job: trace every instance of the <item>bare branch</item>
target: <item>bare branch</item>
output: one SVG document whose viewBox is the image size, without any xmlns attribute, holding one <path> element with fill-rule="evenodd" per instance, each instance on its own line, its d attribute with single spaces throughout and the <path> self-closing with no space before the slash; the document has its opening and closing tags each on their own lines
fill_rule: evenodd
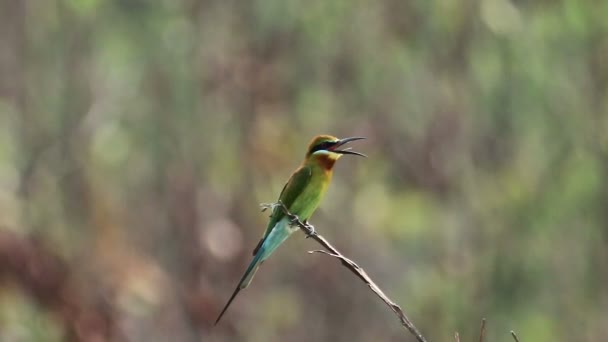
<svg viewBox="0 0 608 342">
<path fill-rule="evenodd" d="M 515 332 L 513 331 L 510 332 L 513 338 L 516 342 L 520 342 Z"/>
<path fill-rule="evenodd" d="M 455 342 L 461 342 L 460 339 L 459 333 L 457 332 L 455 332 Z"/>
<path fill-rule="evenodd" d="M 319 252 L 336 258 L 340 260 L 343 266 L 347 268 L 361 280 L 393 311 L 400 321 L 403 326 L 415 337 L 418 342 L 427 342 L 411 321 L 407 317 L 401 308 L 388 297 L 384 293 L 367 274 L 361 267 L 351 260 L 343 255 L 324 238 L 316 232 L 313 226 L 300 220 L 297 215 L 292 214 L 283 203 L 279 201 L 278 203 L 266 204 L 262 205 L 263 210 L 269 209 L 273 209 L 278 206 L 282 209 L 286 216 L 291 219 L 293 225 L 296 225 L 306 233 L 307 238 L 312 238 L 328 251 L 311 251 L 312 253 Z"/>
<path fill-rule="evenodd" d="M 482 318 L 481 325 L 480 329 L 479 342 L 483 342 L 485 335 L 486 318 Z"/>
<path fill-rule="evenodd" d="M 320 253 L 328 255 L 334 257 L 339 258 L 339 255 L 331 253 L 327 251 L 321 250 L 311 250 L 313 251 L 308 251 L 309 254 Z"/>
</svg>

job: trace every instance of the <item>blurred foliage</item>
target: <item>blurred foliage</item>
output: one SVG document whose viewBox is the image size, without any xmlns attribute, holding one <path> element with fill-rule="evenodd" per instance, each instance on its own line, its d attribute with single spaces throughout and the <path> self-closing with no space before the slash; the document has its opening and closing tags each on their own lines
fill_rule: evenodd
<svg viewBox="0 0 608 342">
<path fill-rule="evenodd" d="M 481 317 L 488 317 L 487 341 L 511 341 L 508 331 L 514 328 L 522 341 L 602 341 L 608 333 L 608 134 L 608 2 L 588 0 L 527 1 L 493 0 L 278 1 L 8 0 L 0 3 L 0 318 L 0 341 L 108 340 L 147 341 L 399 341 L 412 339 L 386 308 L 359 281 L 328 257 L 304 253 L 318 247 L 297 234 L 264 265 L 251 287 L 242 293 L 218 327 L 211 324 L 238 280 L 268 219 L 258 211 L 258 203 L 274 201 L 313 134 L 367 135 L 357 146 L 369 159 L 342 158 L 327 197 L 312 220 L 319 231 L 360 264 L 400 304 L 429 341 L 449 341 L 457 329 L 463 340 L 475 339 Z"/>
</svg>

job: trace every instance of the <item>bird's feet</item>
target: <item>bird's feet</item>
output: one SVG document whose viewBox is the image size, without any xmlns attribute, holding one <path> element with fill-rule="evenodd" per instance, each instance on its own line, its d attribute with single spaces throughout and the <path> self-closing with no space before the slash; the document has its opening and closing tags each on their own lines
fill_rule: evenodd
<svg viewBox="0 0 608 342">
<path fill-rule="evenodd" d="M 310 225 L 306 219 L 303 223 L 309 230 L 307 233 L 307 234 L 306 238 L 310 238 L 309 237 L 316 234 L 316 232 L 314 227 L 311 223 Z"/>
<path fill-rule="evenodd" d="M 302 223 L 297 215 L 293 214 L 292 215 L 290 218 L 290 225 L 293 226 L 300 226 Z"/>
<path fill-rule="evenodd" d="M 272 211 L 270 212 L 274 212 L 275 208 L 282 205 L 280 204 L 282 203 L 261 203 L 260 206 L 262 212 L 263 212 L 269 209 Z"/>
</svg>

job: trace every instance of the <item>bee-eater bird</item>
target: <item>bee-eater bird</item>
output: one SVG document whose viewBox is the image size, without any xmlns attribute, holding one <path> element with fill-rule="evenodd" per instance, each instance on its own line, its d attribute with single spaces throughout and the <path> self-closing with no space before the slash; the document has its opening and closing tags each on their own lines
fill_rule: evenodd
<svg viewBox="0 0 608 342">
<path fill-rule="evenodd" d="M 338 149 L 343 145 L 352 141 L 363 139 L 363 137 L 353 137 L 341 139 L 328 135 L 320 135 L 313 138 L 309 145 L 304 160 L 297 170 L 292 174 L 280 193 L 279 200 L 293 214 L 297 216 L 302 222 L 306 222 L 317 208 L 328 187 L 332 177 L 334 163 L 343 155 L 347 154 L 367 157 L 363 154 L 349 149 Z M 266 231 L 253 252 L 253 258 L 229 300 L 219 315 L 215 323 L 218 323 L 238 293 L 249 285 L 259 266 L 294 232 L 298 229 L 280 207 L 274 207 Z"/>
</svg>

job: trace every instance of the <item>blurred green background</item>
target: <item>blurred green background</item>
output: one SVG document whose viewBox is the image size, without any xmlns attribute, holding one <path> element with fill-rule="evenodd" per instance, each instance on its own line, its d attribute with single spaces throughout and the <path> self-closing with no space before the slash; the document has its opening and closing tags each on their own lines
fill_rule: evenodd
<svg viewBox="0 0 608 342">
<path fill-rule="evenodd" d="M 319 247 L 298 232 L 263 266 L 252 285 L 239 296 L 217 328 L 211 325 L 238 281 L 268 220 L 257 204 L 274 201 L 314 134 L 369 137 L 355 146 L 370 158 L 342 158 L 327 196 L 312 220 L 318 231 L 360 264 L 401 307 L 430 341 L 451 341 L 456 330 L 464 341 L 476 341 L 481 317 L 488 318 L 487 341 L 512 341 L 508 332 L 513 328 L 523 341 L 604 341 L 608 333 L 608 39 L 608 1 L 546 1 L 472 0 L 292 1 L 3 0 L 0 7 L 0 341 L 414 341 L 392 314 L 360 281 L 329 257 L 305 252 Z"/>
</svg>

